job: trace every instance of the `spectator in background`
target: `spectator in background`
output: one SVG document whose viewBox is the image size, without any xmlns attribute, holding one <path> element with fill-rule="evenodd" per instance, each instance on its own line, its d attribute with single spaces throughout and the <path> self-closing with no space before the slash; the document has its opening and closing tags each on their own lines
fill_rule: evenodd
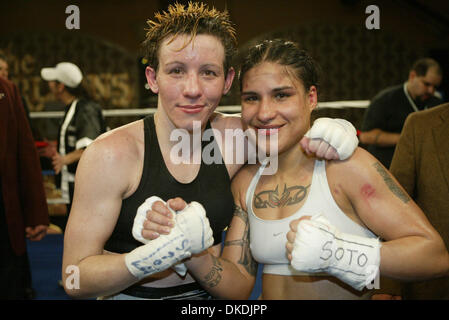
<svg viewBox="0 0 449 320">
<path fill-rule="evenodd" d="M 24 268 L 28 269 L 23 273 L 26 278 L 26 290 L 27 298 L 33 298 L 35 294 L 34 290 L 32 287 L 32 278 L 28 255 L 26 253 L 24 256 L 25 263 Z M 9 66 L 8 61 L 6 56 L 0 53 L 0 78 L 7 80 L 9 80 Z M 34 132 L 29 114 L 29 109 L 26 101 L 22 94 L 20 96 L 23 106 L 27 119 L 32 131 L 32 135 L 35 136 L 35 132 Z"/>
<path fill-rule="evenodd" d="M 418 205 L 426 214 L 428 219 L 441 236 L 447 248 L 449 245 L 449 112 L 449 104 L 444 104 L 425 111 L 414 113 L 408 116 L 394 154 L 391 165 L 390 170 L 405 189 Z M 415 283 L 406 283 L 402 285 L 402 295 L 404 299 L 449 299 L 449 277 Z"/>
<path fill-rule="evenodd" d="M 403 84 L 390 87 L 380 92 L 372 101 L 365 113 L 362 127 L 362 131 L 359 137 L 361 144 L 367 145 L 367 150 L 377 158 L 385 167 L 389 168 L 393 154 L 406 118 L 411 112 L 422 110 L 441 104 L 441 100 L 434 96 L 435 90 L 440 84 L 442 80 L 442 72 L 438 63 L 434 60 L 430 58 L 423 58 L 416 61 L 410 70 L 408 80 Z"/>
<path fill-rule="evenodd" d="M 18 89 L 13 83 L 0 77 L 0 299 L 26 299 L 29 277 L 26 246 L 26 238 L 35 241 L 39 241 L 45 236 L 49 222 L 48 211 L 39 160 L 30 127 L 26 118 Z"/>
<path fill-rule="evenodd" d="M 52 162 L 55 173 L 59 175 L 58 184 L 62 191 L 62 196 L 67 204 L 67 211 L 69 214 L 73 197 L 75 174 L 78 162 L 85 148 L 98 136 L 105 131 L 105 125 L 102 113 L 101 107 L 97 104 L 87 99 L 87 95 L 84 90 L 81 84 L 83 77 L 81 70 L 75 64 L 68 62 L 62 62 L 57 64 L 54 68 L 43 68 L 41 71 L 41 77 L 48 82 L 49 89 L 56 99 L 65 105 L 65 113 L 59 128 L 57 148 L 52 155 Z M 67 216 L 65 216 L 63 221 L 59 225 L 63 231 L 67 222 Z"/>
</svg>

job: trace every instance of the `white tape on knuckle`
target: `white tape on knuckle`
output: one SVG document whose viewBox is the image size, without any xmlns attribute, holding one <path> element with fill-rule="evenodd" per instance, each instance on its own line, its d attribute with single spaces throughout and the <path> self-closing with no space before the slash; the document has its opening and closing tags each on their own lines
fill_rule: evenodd
<svg viewBox="0 0 449 320">
<path fill-rule="evenodd" d="M 334 134 L 334 129 L 332 125 L 327 125 L 324 131 L 323 130 L 323 135 L 320 137 L 315 137 L 326 141 L 330 141 L 332 138 L 333 132 Z"/>
<path fill-rule="evenodd" d="M 344 119 L 337 118 L 339 119 L 335 119 L 338 123 L 342 125 L 345 130 L 349 133 L 356 135 L 357 133 L 355 128 L 352 124 L 352 123 Z"/>
<path fill-rule="evenodd" d="M 333 248 L 334 258 L 328 272 L 354 288 L 360 291 L 366 286 L 373 281 L 378 274 L 380 262 L 380 247 L 378 239 L 372 238 L 365 238 L 357 236 L 345 234 L 340 235 L 341 240 L 339 240 Z M 341 256 L 335 259 L 339 255 Z"/>
<path fill-rule="evenodd" d="M 339 156 L 340 160 L 345 160 L 352 154 L 358 143 L 358 140 L 356 136 L 356 129 L 349 121 L 342 119 L 319 118 L 314 123 L 310 130 L 309 137 L 312 139 L 321 139 L 329 143 L 329 145 L 336 149 Z M 350 143 L 346 144 L 349 139 Z M 345 148 L 341 147 L 345 144 Z"/>
<path fill-rule="evenodd" d="M 191 252 L 195 254 L 203 251 L 209 247 L 213 242 L 212 231 L 203 206 L 197 202 L 191 202 L 182 212 L 178 213 L 179 218 L 183 220 L 182 225 L 188 238 L 189 238 L 192 244 Z"/>
<path fill-rule="evenodd" d="M 296 236 L 292 253 L 292 266 L 300 271 L 313 273 L 317 272 L 324 271 L 346 283 L 356 289 L 361 290 L 377 276 L 380 263 L 380 247 L 379 240 L 375 238 L 370 238 L 349 234 L 339 232 L 335 226 L 331 225 L 327 219 L 321 215 L 317 215 L 310 220 L 303 220 L 300 227 L 298 224 L 298 232 Z"/>
<path fill-rule="evenodd" d="M 344 144 L 347 134 L 342 128 L 334 128 L 330 137 L 328 141 L 330 141 L 329 144 L 333 147 L 338 150 L 339 147 L 343 144 Z"/>
<path fill-rule="evenodd" d="M 292 252 L 292 266 L 296 269 L 300 271 L 307 272 L 312 272 L 316 268 L 321 268 L 320 264 L 319 253 L 320 251 L 307 238 L 297 238 L 294 244 L 294 248 Z"/>
<path fill-rule="evenodd" d="M 292 259 L 291 263 L 292 267 L 298 270 L 303 271 L 301 270 L 304 266 L 304 262 L 303 262 L 301 257 L 299 256 L 297 248 L 292 251 Z"/>
<path fill-rule="evenodd" d="M 320 215 L 314 215 L 311 219 L 303 220 L 298 224 L 298 231 L 295 239 L 293 252 L 298 252 L 295 254 L 296 260 L 292 266 L 301 271 L 308 272 L 315 272 L 312 270 L 324 268 L 323 262 L 320 258 L 322 244 L 326 242 L 328 235 L 319 229 L 323 227 L 323 223 L 328 220 Z"/>
<path fill-rule="evenodd" d="M 337 147 L 337 152 L 339 155 L 340 160 L 345 160 L 349 158 L 353 153 L 358 144 L 358 142 L 357 138 L 351 137 L 352 138 L 347 138 L 342 145 L 338 148 Z"/>
<path fill-rule="evenodd" d="M 189 205 L 197 211 L 199 215 L 206 217 L 206 212 L 203 206 L 199 203 L 195 201 L 194 201 L 189 204 Z"/>
<path fill-rule="evenodd" d="M 340 160 L 346 160 L 352 153 L 349 152 L 350 148 L 349 149 L 350 144 L 348 143 L 344 144 L 344 145 L 337 148 L 337 152 Z"/>
<path fill-rule="evenodd" d="M 165 202 L 158 197 L 153 196 L 149 198 L 138 208 L 132 231 L 133 237 L 146 245 L 137 248 L 126 255 L 125 261 L 129 271 L 136 277 L 140 279 L 154 273 L 162 271 L 172 266 L 174 270 L 182 276 L 186 274 L 187 270 L 184 264 L 175 264 L 180 261 L 191 256 L 192 253 L 198 253 L 209 247 L 213 244 L 213 234 L 203 206 L 197 202 L 193 202 L 189 204 L 182 210 L 177 213 L 168 207 L 173 212 L 176 221 L 175 226 L 172 230 L 169 235 L 160 235 L 156 240 L 146 240 L 142 235 L 147 211 L 152 210 L 153 204 L 157 201 Z"/>
<path fill-rule="evenodd" d="M 135 240 L 145 243 L 145 240 L 142 235 L 143 225 L 143 223 L 142 219 L 135 219 L 132 231 L 132 234 Z"/>
<path fill-rule="evenodd" d="M 144 227 L 144 223 L 147 219 L 146 218 L 147 211 L 151 210 L 152 209 L 152 205 L 157 201 L 161 201 L 163 202 L 160 198 L 156 196 L 152 196 L 152 197 L 146 199 L 143 204 L 138 207 L 136 215 L 134 221 L 132 230 L 132 234 L 135 239 L 145 244 L 149 242 L 150 240 L 145 239 L 142 235 L 142 231 Z"/>
<path fill-rule="evenodd" d="M 209 224 L 207 218 L 200 220 L 201 227 L 200 238 L 199 236 L 197 240 L 196 238 L 196 249 L 194 253 L 199 253 L 203 251 L 209 247 L 213 244 L 213 234 Z"/>
<path fill-rule="evenodd" d="M 318 214 L 312 215 L 310 221 L 314 221 L 321 224 L 330 225 L 330 223 L 329 221 L 322 213 Z"/>
<path fill-rule="evenodd" d="M 315 121 L 309 131 L 309 135 L 311 139 L 316 138 L 321 138 L 324 136 L 327 129 L 328 125 L 329 118 L 320 118 L 316 120 Z"/>
</svg>

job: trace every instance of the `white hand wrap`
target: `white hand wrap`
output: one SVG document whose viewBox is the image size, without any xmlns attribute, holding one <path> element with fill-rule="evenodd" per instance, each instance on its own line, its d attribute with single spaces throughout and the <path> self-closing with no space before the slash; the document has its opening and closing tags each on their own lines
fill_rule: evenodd
<svg viewBox="0 0 449 320">
<path fill-rule="evenodd" d="M 213 238 L 211 229 L 204 208 L 197 202 L 192 202 L 186 206 L 183 210 L 178 212 L 175 216 L 176 223 L 169 235 L 160 235 L 156 240 L 147 240 L 142 237 L 141 233 L 146 216 L 146 212 L 151 209 L 154 202 L 158 200 L 164 202 L 159 198 L 153 196 L 146 200 L 138 209 L 135 219 L 132 233 L 136 239 L 146 244 L 135 249 L 125 256 L 125 262 L 128 269 L 136 278 L 140 279 L 152 274 L 162 271 L 172 266 L 178 262 L 196 253 L 202 252 L 213 244 Z"/>
<path fill-rule="evenodd" d="M 358 144 L 357 133 L 355 128 L 349 121 L 342 119 L 320 118 L 314 121 L 313 125 L 305 135 L 310 139 L 321 139 L 325 141 L 335 148 L 339 156 L 340 160 L 344 160 L 348 158 L 352 155 Z"/>
<path fill-rule="evenodd" d="M 374 280 L 379 272 L 380 258 L 380 244 L 378 238 L 368 238 L 339 232 L 335 227 L 331 225 L 327 219 L 320 215 L 318 215 L 309 220 L 303 220 L 299 223 L 292 253 L 292 267 L 300 271 L 311 273 L 325 272 L 338 278 L 356 289 L 360 291 Z"/>
</svg>

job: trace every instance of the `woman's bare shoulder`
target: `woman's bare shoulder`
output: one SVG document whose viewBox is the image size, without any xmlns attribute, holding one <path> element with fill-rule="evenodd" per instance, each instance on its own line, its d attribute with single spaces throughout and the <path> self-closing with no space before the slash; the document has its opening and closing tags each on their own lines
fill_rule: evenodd
<svg viewBox="0 0 449 320">
<path fill-rule="evenodd" d="M 253 178 L 257 171 L 260 166 L 259 164 L 246 164 L 239 170 L 232 180 L 231 184 L 231 188 L 235 199 L 238 199 L 243 209 L 246 210 L 245 200 L 246 198 L 246 193 Z"/>
<path fill-rule="evenodd" d="M 345 160 L 333 160 L 327 161 L 328 165 L 327 164 L 328 170 L 334 171 L 343 175 L 350 174 L 362 175 L 367 172 L 369 168 L 374 168 L 380 164 L 380 162 L 366 150 L 360 147 L 357 147 L 352 156 Z"/>
<path fill-rule="evenodd" d="M 112 173 L 120 171 L 127 171 L 127 167 L 131 170 L 139 164 L 143 160 L 144 150 L 144 133 L 142 121 L 138 121 L 109 131 L 101 135 L 90 144 L 83 153 L 79 165 L 79 170 L 90 172 L 97 170 L 101 170 L 102 172 L 109 171 Z"/>
<path fill-rule="evenodd" d="M 329 161 L 326 171 L 329 184 L 340 186 L 346 195 L 353 197 L 358 197 L 367 190 L 377 190 L 378 192 L 391 191 L 397 190 L 402 194 L 401 189 L 392 174 L 378 160 L 367 151 L 361 148 L 357 148 L 353 155 L 349 159 L 342 161 Z"/>
<path fill-rule="evenodd" d="M 139 155 L 144 144 L 144 136 L 143 121 L 141 120 L 117 128 L 104 133 L 97 138 L 88 148 L 89 149 L 96 153 L 105 153 L 104 156 L 129 157 L 133 158 Z"/>
<path fill-rule="evenodd" d="M 77 183 L 84 186 L 90 184 L 94 181 L 98 188 L 118 190 L 117 192 L 121 194 L 129 193 L 139 181 L 143 165 L 144 147 L 144 141 L 143 122 L 136 122 L 107 132 L 99 137 L 87 147 L 82 156 L 78 165 L 76 176 Z"/>
</svg>

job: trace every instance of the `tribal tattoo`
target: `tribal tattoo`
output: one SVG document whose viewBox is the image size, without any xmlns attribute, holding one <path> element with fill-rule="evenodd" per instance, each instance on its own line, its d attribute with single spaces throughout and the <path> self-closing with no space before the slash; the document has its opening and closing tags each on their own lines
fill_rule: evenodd
<svg viewBox="0 0 449 320">
<path fill-rule="evenodd" d="M 379 162 L 377 162 L 373 164 L 373 165 L 378 173 L 379 173 L 390 190 L 391 192 L 403 202 L 406 203 L 410 201 L 411 199 L 407 193 L 403 191 L 400 187 L 392 178 L 389 174 Z"/>
<path fill-rule="evenodd" d="M 220 258 L 214 257 L 216 256 L 211 255 L 212 262 L 213 264 L 212 268 L 209 272 L 204 278 L 201 282 L 205 285 L 211 288 L 217 285 L 218 285 L 222 278 L 221 272 L 222 273 L 223 272 L 223 268 L 219 259 Z"/>
<path fill-rule="evenodd" d="M 259 209 L 268 208 L 276 208 L 294 205 L 302 201 L 306 197 L 310 184 L 307 186 L 294 186 L 288 187 L 284 183 L 284 190 L 279 197 L 279 186 L 278 184 L 274 190 L 268 190 L 260 192 L 254 196 L 254 207 Z"/>
<path fill-rule="evenodd" d="M 257 263 L 252 257 L 250 250 L 250 234 L 249 227 L 248 214 L 243 209 L 238 206 L 235 207 L 234 215 L 240 218 L 244 222 L 245 226 L 243 238 L 238 240 L 225 241 L 224 246 L 240 246 L 242 250 L 240 258 L 238 262 L 240 264 L 246 269 L 249 274 L 255 276 L 257 273 Z"/>
</svg>

